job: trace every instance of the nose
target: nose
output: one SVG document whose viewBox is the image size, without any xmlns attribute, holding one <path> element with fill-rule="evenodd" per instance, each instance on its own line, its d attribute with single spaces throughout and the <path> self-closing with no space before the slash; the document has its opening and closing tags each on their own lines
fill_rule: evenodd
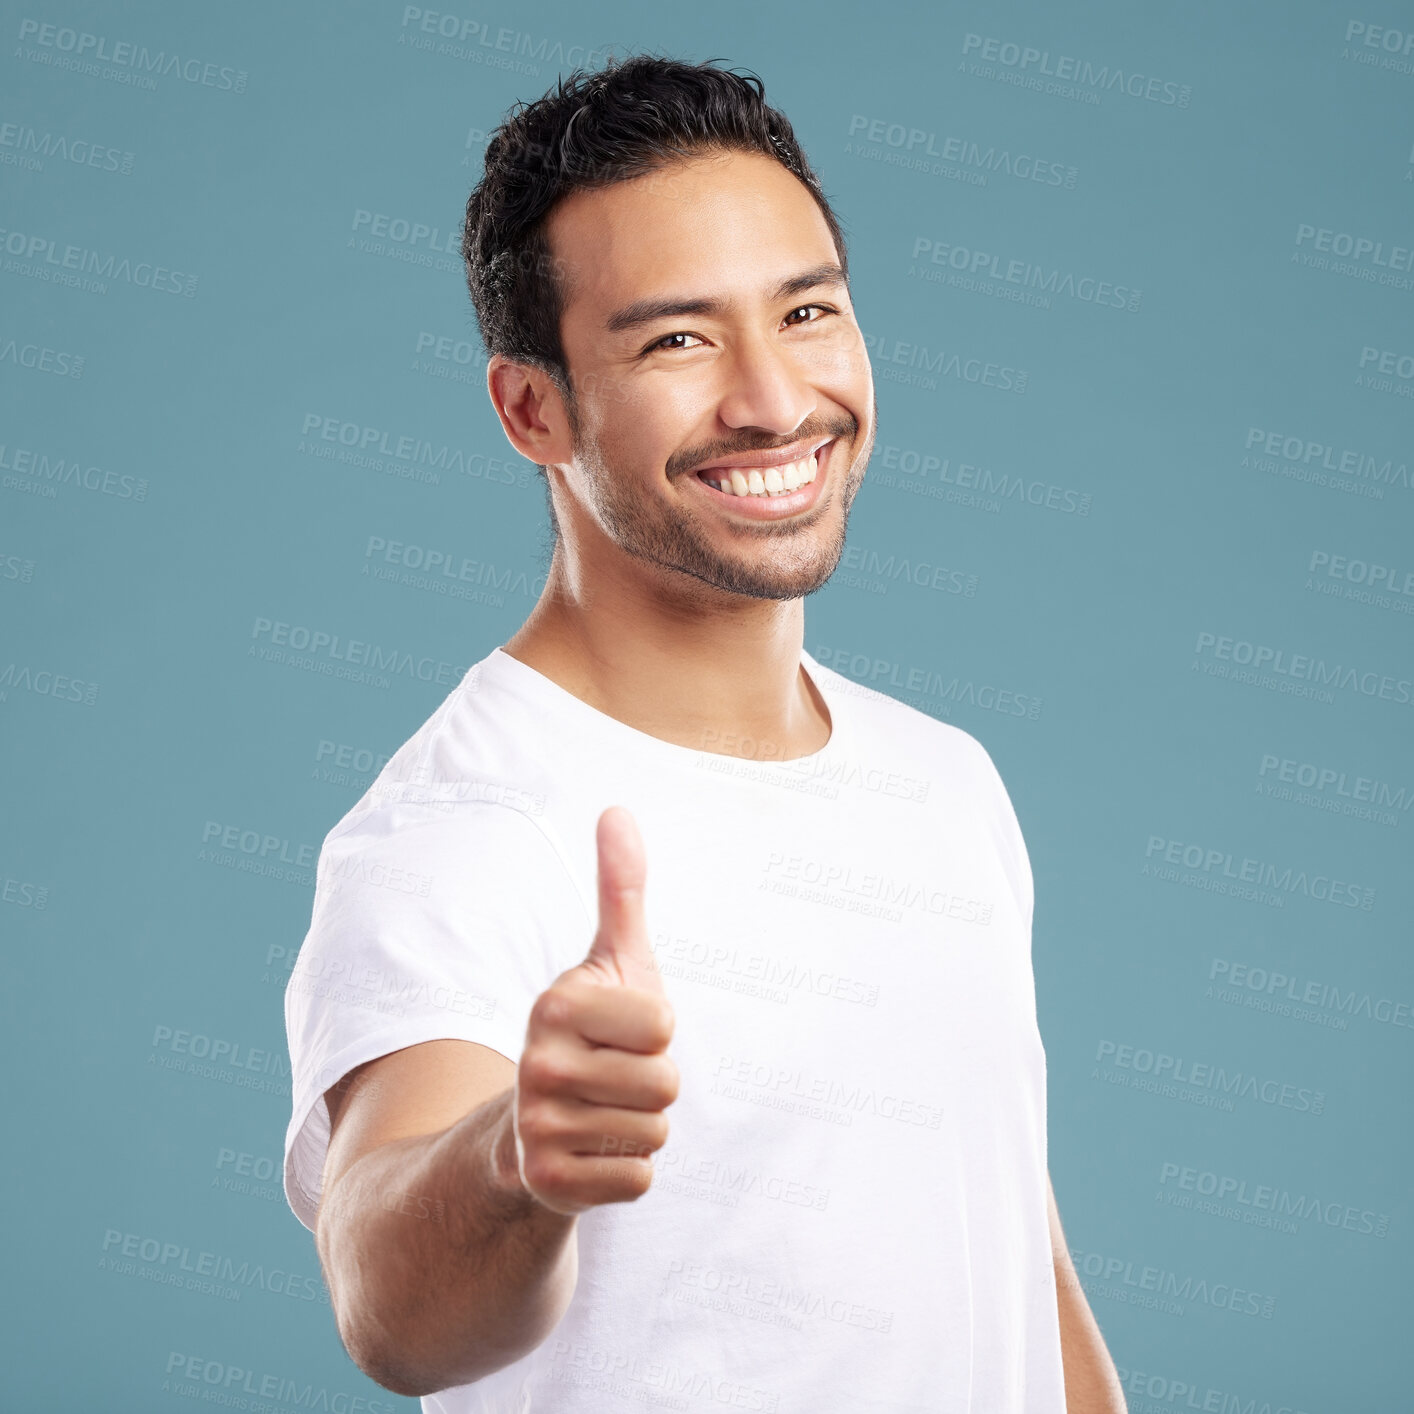
<svg viewBox="0 0 1414 1414">
<path fill-rule="evenodd" d="M 723 422 L 730 426 L 760 428 L 784 437 L 799 427 L 815 408 L 818 400 L 797 357 L 768 337 L 750 337 L 736 344 L 730 358 L 722 364 L 724 383 L 718 411 Z"/>
</svg>

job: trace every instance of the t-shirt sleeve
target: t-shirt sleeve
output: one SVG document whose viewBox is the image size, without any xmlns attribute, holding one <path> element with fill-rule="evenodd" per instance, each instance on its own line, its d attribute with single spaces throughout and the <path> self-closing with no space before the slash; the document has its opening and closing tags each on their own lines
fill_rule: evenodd
<svg viewBox="0 0 1414 1414">
<path fill-rule="evenodd" d="M 1034 915 L 1034 881 L 1028 851 L 1020 824 L 1008 791 L 989 753 L 977 738 L 971 738 L 978 754 L 980 766 L 992 803 L 997 845 L 1016 900 L 1025 922 L 1029 942 Z"/>
<path fill-rule="evenodd" d="M 1034 882 L 1028 849 L 1010 794 L 990 754 L 976 738 L 971 738 L 976 748 L 979 795 L 986 804 L 984 816 L 999 860 L 1008 882 L 1020 921 L 1016 942 L 1014 979 L 1016 1004 L 1041 1048 L 1041 1066 L 1045 1064 L 1044 1051 L 1039 1028 L 1034 965 Z"/>
<path fill-rule="evenodd" d="M 358 1064 L 417 1043 L 446 1037 L 478 1042 L 518 1062 L 531 1006 L 537 996 L 588 952 L 594 925 L 553 842 L 529 813 L 497 803 L 383 803 L 344 818 L 326 838 L 318 862 L 313 916 L 285 991 L 285 1020 L 291 1063 L 292 1113 L 285 1139 L 284 1189 L 298 1220 L 313 1231 L 330 1133 L 324 1093 Z"/>
</svg>

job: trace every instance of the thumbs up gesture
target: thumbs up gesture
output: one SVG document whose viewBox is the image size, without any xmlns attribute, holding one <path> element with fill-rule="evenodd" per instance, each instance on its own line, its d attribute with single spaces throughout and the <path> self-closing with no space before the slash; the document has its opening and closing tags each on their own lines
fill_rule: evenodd
<svg viewBox="0 0 1414 1414">
<path fill-rule="evenodd" d="M 642 840 L 632 815 L 623 806 L 612 806 L 597 821 L 598 928 L 586 958 L 559 976 L 533 1003 L 515 1085 L 514 1127 L 521 1182 L 540 1203 L 561 1214 L 574 1215 L 598 1204 L 635 1200 L 648 1190 L 652 1179 L 651 1155 L 665 1144 L 669 1128 L 664 1110 L 678 1097 L 678 1069 L 667 1053 L 675 1021 L 649 941 L 644 905 L 646 869 Z"/>
</svg>

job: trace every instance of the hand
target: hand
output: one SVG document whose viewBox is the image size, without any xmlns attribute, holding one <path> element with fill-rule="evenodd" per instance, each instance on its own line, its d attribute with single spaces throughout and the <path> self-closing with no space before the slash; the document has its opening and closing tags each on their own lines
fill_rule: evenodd
<svg viewBox="0 0 1414 1414">
<path fill-rule="evenodd" d="M 606 808 L 597 821 L 598 929 L 585 961 L 561 974 L 532 1006 L 516 1078 L 513 1117 L 520 1181 L 538 1201 L 560 1214 L 573 1215 L 598 1204 L 635 1200 L 649 1189 L 652 1178 L 651 1154 L 665 1144 L 669 1128 L 664 1109 L 678 1097 L 678 1068 L 666 1053 L 675 1021 L 650 944 L 644 908 L 645 862 L 641 837 L 632 815 L 622 805 Z"/>
</svg>

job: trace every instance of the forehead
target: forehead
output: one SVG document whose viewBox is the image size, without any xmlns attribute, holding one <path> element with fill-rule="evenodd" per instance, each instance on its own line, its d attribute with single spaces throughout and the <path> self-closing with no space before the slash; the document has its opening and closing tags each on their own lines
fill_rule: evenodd
<svg viewBox="0 0 1414 1414">
<path fill-rule="evenodd" d="M 756 153 L 729 152 L 677 161 L 631 180 L 596 189 L 576 191 L 558 203 L 546 221 L 546 239 L 565 288 L 564 319 L 601 325 L 611 312 L 639 297 L 710 294 L 737 300 L 763 294 L 784 276 L 838 257 L 827 223 L 805 185 L 775 159 Z"/>
</svg>

